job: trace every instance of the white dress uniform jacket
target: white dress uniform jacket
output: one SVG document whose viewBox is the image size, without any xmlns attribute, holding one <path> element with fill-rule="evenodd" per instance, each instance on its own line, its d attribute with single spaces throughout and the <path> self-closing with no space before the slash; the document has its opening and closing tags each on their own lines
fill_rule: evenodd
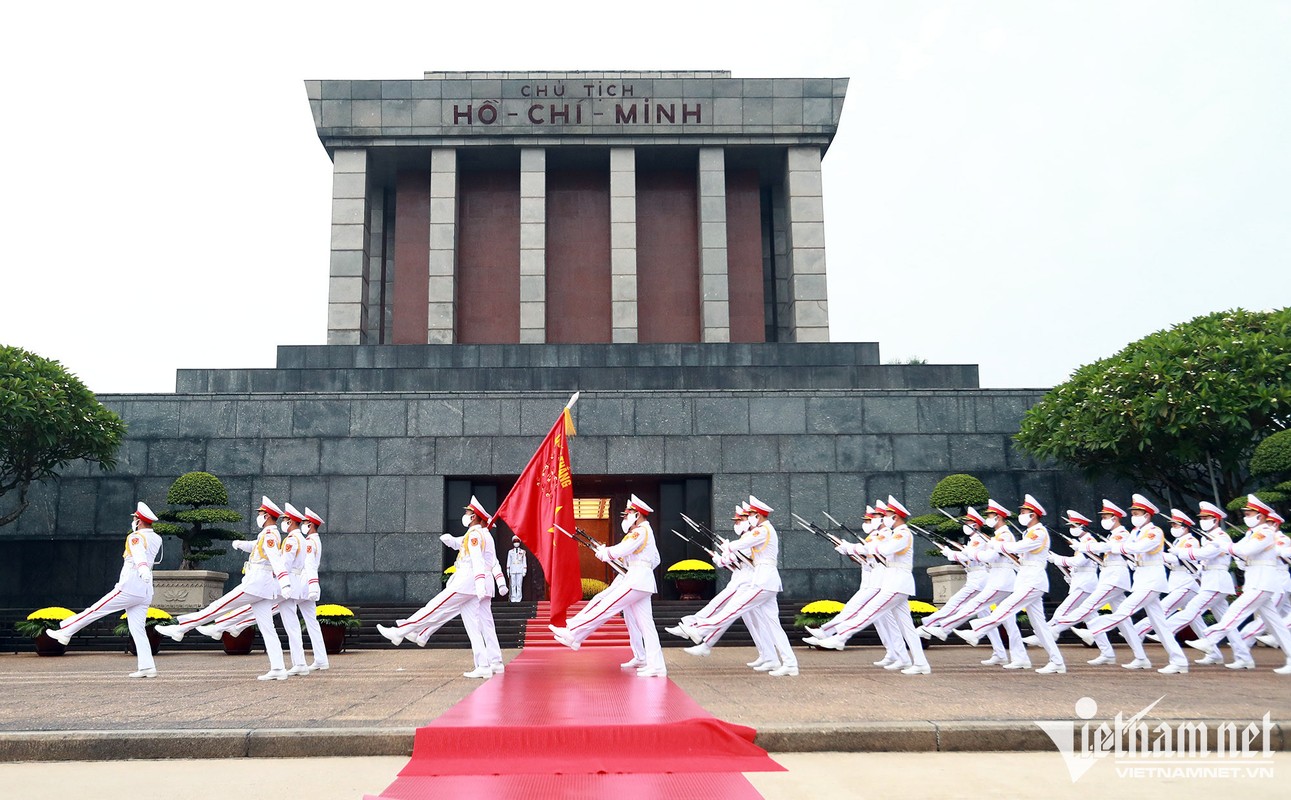
<svg viewBox="0 0 1291 800">
<path fill-rule="evenodd" d="M 307 599 L 318 601 L 321 596 L 321 588 L 319 578 L 319 572 L 321 565 L 322 549 L 320 536 L 315 529 L 305 539 L 305 561 L 302 572 L 308 588 Z"/>
<path fill-rule="evenodd" d="M 1120 544 L 1117 551 L 1127 556 L 1131 556 L 1134 564 L 1134 574 L 1133 585 L 1135 589 L 1149 589 L 1163 593 L 1169 590 L 1164 563 L 1165 534 L 1160 528 L 1150 523 L 1133 530 L 1127 540 Z"/>
<path fill-rule="evenodd" d="M 493 570 L 497 560 L 492 535 L 483 525 L 475 524 L 470 527 L 462 537 L 450 537 L 457 541 L 458 553 L 455 563 L 456 569 L 444 588 L 460 593 L 473 594 L 482 599 L 494 597 Z"/>
<path fill-rule="evenodd" d="M 729 549 L 751 555 L 753 562 L 753 574 L 749 584 L 760 589 L 777 592 L 782 591 L 782 585 L 778 570 L 778 535 L 770 520 L 764 520 L 729 545 Z"/>
<path fill-rule="evenodd" d="M 1230 569 L 1232 558 L 1228 551 L 1231 541 L 1226 534 L 1218 533 L 1216 539 L 1208 538 L 1197 546 L 1184 553 L 1185 558 L 1200 565 L 1200 588 L 1204 591 L 1214 591 L 1229 595 L 1234 594 L 1236 589 Z"/>
<path fill-rule="evenodd" d="M 1042 524 L 1037 522 L 1028 527 L 1017 541 L 1001 541 L 998 546 L 1005 552 L 1018 556 L 1019 564 L 1014 583 L 1014 591 L 1036 589 L 1046 593 L 1049 588 L 1047 569 L 1050 546 L 1050 537 L 1046 527 Z"/>
<path fill-rule="evenodd" d="M 162 545 L 162 538 L 150 528 L 139 528 L 127 537 L 123 554 L 123 564 L 119 578 L 114 588 L 132 596 L 151 599 L 153 595 L 153 586 L 151 580 L 151 569 L 158 560 Z"/>
<path fill-rule="evenodd" d="M 249 594 L 266 599 L 273 599 L 279 597 L 282 589 L 290 586 L 287 570 L 283 561 L 281 549 L 281 534 L 277 525 L 266 525 L 260 532 L 256 539 L 251 541 L 235 541 L 231 543 L 234 548 L 249 553 L 245 572 L 240 587 Z"/>
<path fill-rule="evenodd" d="M 652 528 L 647 520 L 641 519 L 625 533 L 621 541 L 614 545 L 606 548 L 608 556 L 626 565 L 627 569 L 624 579 L 629 588 L 654 594 L 657 590 L 654 570 L 661 562 Z"/>
<path fill-rule="evenodd" d="M 887 563 L 879 589 L 885 591 L 913 596 L 915 588 L 912 572 L 914 556 L 913 549 L 914 536 L 909 528 L 903 524 L 899 524 L 880 535 L 878 539 L 872 546 L 874 553 L 883 556 Z"/>
</svg>

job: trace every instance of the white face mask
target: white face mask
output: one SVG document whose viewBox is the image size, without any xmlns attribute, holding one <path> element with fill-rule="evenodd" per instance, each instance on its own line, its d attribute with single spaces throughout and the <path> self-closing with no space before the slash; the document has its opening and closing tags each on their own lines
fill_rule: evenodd
<svg viewBox="0 0 1291 800">
<path fill-rule="evenodd" d="M 1249 514 L 1244 516 L 1244 522 L 1248 528 L 1254 528 L 1260 524 L 1260 515 Z"/>
<path fill-rule="evenodd" d="M 1100 525 L 1104 530 L 1109 531 L 1113 530 L 1116 525 L 1116 521 L 1115 517 L 1109 517 L 1102 517 L 1100 520 Z"/>
<path fill-rule="evenodd" d="M 883 518 L 883 524 L 886 529 L 893 529 L 897 523 L 897 519 L 895 515 L 885 515 Z"/>
<path fill-rule="evenodd" d="M 517 550 L 520 548 L 520 543 L 516 542 L 518 543 L 513 543 L 513 548 Z"/>
<path fill-rule="evenodd" d="M 988 530 L 994 530 L 998 526 L 999 520 L 998 516 L 993 514 L 985 516 L 986 528 Z"/>
<path fill-rule="evenodd" d="M 461 524 L 465 527 L 470 527 L 472 520 L 472 515 L 468 513 L 461 516 Z"/>
<path fill-rule="evenodd" d="M 1186 534 L 1186 529 L 1182 526 L 1176 525 L 1172 525 L 1170 529 L 1171 533 L 1175 538 L 1179 538 Z"/>
<path fill-rule="evenodd" d="M 1035 520 L 1035 516 L 1028 512 L 1024 512 L 1018 516 L 1018 522 L 1024 526 L 1030 526 Z"/>
<path fill-rule="evenodd" d="M 632 514 L 625 517 L 621 520 L 620 526 L 623 533 L 627 533 L 631 529 L 636 515 Z"/>
<path fill-rule="evenodd" d="M 1071 536 L 1078 539 L 1085 534 L 1084 528 L 1080 526 L 1069 526 L 1069 532 Z"/>
<path fill-rule="evenodd" d="M 267 521 L 267 515 L 262 512 L 257 514 L 256 520 L 258 528 L 265 528 Z"/>
<path fill-rule="evenodd" d="M 1144 526 L 1148 521 L 1149 518 L 1145 515 L 1137 514 L 1133 514 L 1131 518 L 1132 523 L 1136 528 Z"/>
<path fill-rule="evenodd" d="M 132 533 L 137 532 L 139 525 L 139 519 L 136 517 L 132 517 L 130 529 Z"/>
<path fill-rule="evenodd" d="M 977 528 L 971 525 L 965 524 L 962 526 L 962 530 L 965 536 L 972 536 L 977 530 Z"/>
<path fill-rule="evenodd" d="M 284 517 L 277 522 L 278 526 L 280 530 L 284 533 L 288 532 L 289 528 L 290 520 Z"/>
<path fill-rule="evenodd" d="M 867 519 L 862 522 L 861 526 L 862 532 L 867 534 L 872 532 L 873 526 L 872 521 Z"/>
<path fill-rule="evenodd" d="M 1207 517 L 1202 519 L 1200 522 L 1200 527 L 1202 531 L 1208 532 L 1216 528 L 1216 521 L 1212 518 Z"/>
</svg>

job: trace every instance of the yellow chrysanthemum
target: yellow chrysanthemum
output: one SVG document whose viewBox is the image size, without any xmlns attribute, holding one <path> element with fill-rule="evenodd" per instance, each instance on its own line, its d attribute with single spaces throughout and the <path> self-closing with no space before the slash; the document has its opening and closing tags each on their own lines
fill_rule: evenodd
<svg viewBox="0 0 1291 800">
<path fill-rule="evenodd" d="M 714 566 L 701 560 L 695 559 L 685 559 L 674 564 L 668 568 L 667 572 L 680 571 L 714 571 Z"/>
<path fill-rule="evenodd" d="M 336 604 L 326 604 L 317 606 L 315 610 L 316 616 L 323 617 L 323 616 L 336 617 L 349 617 L 354 616 L 352 611 L 348 608 L 344 606 Z"/>
<path fill-rule="evenodd" d="M 936 607 L 926 602 L 915 600 L 908 600 L 909 610 L 913 613 L 926 614 L 933 613 L 937 611 Z"/>
<path fill-rule="evenodd" d="M 75 612 L 63 607 L 46 607 L 33 612 L 27 616 L 27 620 L 46 620 L 61 621 L 73 616 Z"/>
<path fill-rule="evenodd" d="M 819 600 L 808 604 L 801 608 L 800 613 L 807 614 L 838 614 L 844 607 L 844 603 L 833 600 Z"/>
<path fill-rule="evenodd" d="M 1112 605 L 1110 603 L 1102 606 L 1099 610 L 1101 611 L 1105 611 L 1109 612 L 1113 611 Z"/>
<path fill-rule="evenodd" d="M 596 579 L 586 578 L 581 578 L 582 594 L 583 600 L 590 600 L 598 594 L 608 589 L 608 584 Z"/>
<path fill-rule="evenodd" d="M 172 619 L 172 615 L 161 609 L 149 607 L 146 616 L 147 619 L 158 619 L 167 620 Z M 127 613 L 123 612 L 119 618 L 123 620 L 127 619 Z"/>
<path fill-rule="evenodd" d="M 442 572 L 446 575 L 455 573 L 456 571 L 455 565 L 451 565 Z"/>
</svg>

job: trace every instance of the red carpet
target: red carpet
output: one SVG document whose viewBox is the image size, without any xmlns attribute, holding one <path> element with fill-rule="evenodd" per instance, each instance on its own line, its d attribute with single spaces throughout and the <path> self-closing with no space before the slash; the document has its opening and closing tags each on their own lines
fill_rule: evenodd
<svg viewBox="0 0 1291 800">
<path fill-rule="evenodd" d="M 491 797 L 616 798 L 760 798 L 740 772 L 784 770 L 753 743 L 755 730 L 714 718 L 667 678 L 641 678 L 618 665 L 631 656 L 621 618 L 605 625 L 576 653 L 553 642 L 541 609 L 537 620 L 530 621 L 524 651 L 508 665 L 505 673 L 487 681 L 442 716 L 417 731 L 412 759 L 379 798 L 402 800 L 449 796 L 456 791 Z"/>
</svg>

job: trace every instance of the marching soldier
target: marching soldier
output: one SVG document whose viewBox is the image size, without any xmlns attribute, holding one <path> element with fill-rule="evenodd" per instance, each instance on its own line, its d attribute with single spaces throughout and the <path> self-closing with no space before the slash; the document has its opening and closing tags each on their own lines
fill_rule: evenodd
<svg viewBox="0 0 1291 800">
<path fill-rule="evenodd" d="M 997 605 L 995 612 L 985 619 L 975 619 L 970 622 L 971 632 L 956 631 L 971 645 L 976 646 L 986 631 L 997 627 L 1021 611 L 1027 614 L 1033 629 L 1050 660 L 1036 672 L 1040 674 L 1066 673 L 1065 663 L 1045 619 L 1043 601 L 1049 587 L 1047 569 L 1050 544 L 1048 531 L 1040 520 L 1046 513 L 1043 506 L 1028 493 L 1019 510 L 1018 521 L 1026 528 L 1017 541 L 996 541 L 996 545 L 1003 553 L 1017 558 L 1019 565 L 1013 592 Z"/>
<path fill-rule="evenodd" d="M 1068 595 L 1055 611 L 1048 623 L 1056 640 L 1059 630 L 1065 630 L 1066 626 L 1059 628 L 1056 621 L 1076 610 L 1098 590 L 1098 561 L 1083 549 L 1096 540 L 1087 527 L 1092 521 L 1081 513 L 1068 509 L 1067 517 L 1073 556 L 1062 556 L 1050 552 L 1049 561 L 1059 567 L 1067 578 L 1069 585 Z M 1100 652 L 1098 657 L 1088 662 L 1092 665 L 1115 663 L 1115 654 L 1106 633 L 1095 635 L 1094 640 Z M 1039 647 L 1041 643 L 1037 635 L 1024 637 L 1024 643 L 1030 646 Z"/>
<path fill-rule="evenodd" d="M 48 630 L 46 635 L 66 646 L 76 632 L 97 619 L 117 611 L 124 611 L 137 656 L 137 670 L 128 676 L 132 678 L 150 678 L 158 675 L 146 631 L 147 610 L 153 596 L 152 567 L 161 560 L 162 539 L 151 528 L 157 517 L 147 505 L 139 501 L 131 519 L 131 530 L 126 539 L 120 576 L 112 591 L 88 608 L 62 621 L 59 628 Z"/>
<path fill-rule="evenodd" d="M 493 540 L 487 528 L 488 514 L 474 495 L 463 512 L 462 523 L 468 529 L 460 541 L 454 572 L 442 591 L 416 613 L 405 619 L 397 620 L 394 626 L 377 625 L 377 632 L 397 646 L 406 638 L 415 638 L 420 646 L 444 624 L 455 617 L 461 615 L 472 645 L 475 667 L 472 671 L 463 673 L 464 677 L 487 678 L 493 674 L 488 662 L 480 663 L 484 648 L 476 622 L 479 600 L 487 600 L 493 593 L 492 569 L 496 561 Z M 451 546 L 458 540 L 448 533 L 440 538 L 447 545 Z"/>
<path fill-rule="evenodd" d="M 1160 511 L 1153 503 L 1141 494 L 1134 494 L 1130 510 L 1134 528 L 1126 540 L 1109 548 L 1133 559 L 1135 566 L 1131 593 L 1110 615 L 1102 615 L 1086 623 L 1086 629 L 1072 628 L 1073 632 L 1088 644 L 1093 644 L 1093 636 L 1129 620 L 1131 615 L 1142 609 L 1155 630 L 1162 631 L 1168 630 L 1159 595 L 1167 588 L 1163 554 L 1165 544 L 1163 531 L 1152 523 L 1150 519 Z M 1178 643 L 1171 636 L 1162 636 L 1161 643 L 1167 652 L 1170 663 L 1158 671 L 1163 674 L 1179 674 L 1188 672 L 1188 661 Z M 1141 639 L 1131 625 L 1129 629 L 1131 647 L 1138 643 L 1141 652 Z M 1148 669 L 1152 666 L 1145 656 L 1137 668 Z"/>
<path fill-rule="evenodd" d="M 966 537 L 966 544 L 961 550 L 954 550 L 945 546 L 941 547 L 942 554 L 950 561 L 960 564 L 965 569 L 966 579 L 964 586 L 949 598 L 938 611 L 923 618 L 923 624 L 915 629 L 923 639 L 931 639 L 927 627 L 939 625 L 942 620 L 952 618 L 986 588 L 989 567 L 974 556 L 990 541 L 981 533 L 986 521 L 975 508 L 968 507 L 964 516 L 962 530 Z M 1010 662 L 997 627 L 987 628 L 986 634 L 992 647 L 992 656 L 980 663 L 987 666 L 1003 665 Z M 977 604 L 977 618 L 982 619 L 988 618 L 991 613 L 987 604 Z"/>
<path fill-rule="evenodd" d="M 297 599 L 296 605 L 303 618 L 309 638 L 313 661 L 307 666 L 310 671 L 329 669 L 329 662 L 320 626 L 316 616 L 316 605 L 321 596 L 319 572 L 321 566 L 322 548 L 319 530 L 325 522 L 318 513 L 306 506 L 303 521 L 300 527 L 305 539 L 305 555 L 302 573 L 306 584 L 306 593 L 304 599 Z"/>
<path fill-rule="evenodd" d="M 1120 605 L 1131 585 L 1128 563 L 1118 547 L 1129 538 L 1129 533 L 1120 522 L 1127 513 L 1105 497 L 1099 513 L 1101 527 L 1109 533 L 1107 541 L 1101 541 L 1092 536 L 1085 537 L 1073 544 L 1073 550 L 1085 556 L 1092 554 L 1100 559 L 1098 583 L 1088 598 L 1071 611 L 1056 615 L 1052 627 L 1055 636 L 1081 622 L 1089 623 L 1098 617 L 1100 609 L 1107 604 Z M 1131 621 L 1123 620 L 1117 627 L 1135 657 L 1130 663 L 1122 665 L 1126 669 L 1145 669 L 1150 668 L 1140 637 L 1135 636 Z M 1100 656 L 1087 662 L 1093 666 L 1115 663 L 1114 651 L 1109 652 L 1110 647 L 1105 634 L 1093 634 L 1092 640 L 1100 648 Z"/>
<path fill-rule="evenodd" d="M 842 651 L 848 639 L 883 615 L 888 613 L 895 620 L 909 653 L 912 665 L 899 671 L 906 675 L 929 674 L 931 670 L 923 651 L 920 638 L 915 632 L 908 602 L 909 597 L 914 593 L 913 569 L 913 534 L 904 522 L 911 514 L 895 497 L 889 496 L 883 518 L 884 532 L 874 544 L 865 546 L 866 554 L 882 556 L 888 564 L 877 594 L 851 618 L 839 622 L 832 637 L 819 642 L 819 646 Z"/>
<path fill-rule="evenodd" d="M 1244 522 L 1248 530 L 1242 541 L 1227 544 L 1227 554 L 1237 557 L 1244 567 L 1246 577 L 1242 592 L 1215 626 L 1204 637 L 1186 643 L 1211 655 L 1218 655 L 1217 643 L 1224 636 L 1235 646 L 1241 637 L 1237 627 L 1253 614 L 1263 621 L 1266 629 L 1287 658 L 1287 663 L 1273 672 L 1282 675 L 1291 675 L 1291 630 L 1278 612 L 1277 605 L 1286 587 L 1286 565 L 1279 550 L 1279 526 L 1285 521 L 1269 504 L 1251 493 L 1244 508 Z"/>
<path fill-rule="evenodd" d="M 558 642 L 576 651 L 588 636 L 617 613 L 622 612 L 626 621 L 630 617 L 643 639 L 646 664 L 636 672 L 639 677 L 664 677 L 667 673 L 651 610 L 651 597 L 657 590 L 653 569 L 660 563 L 654 532 L 646 518 L 654 510 L 633 494 L 625 507 L 621 524 L 624 535 L 619 543 L 610 547 L 602 545 L 596 549 L 596 557 L 602 561 L 618 560 L 627 566 L 622 589 L 618 590 L 591 613 L 585 608 L 563 627 L 549 626 Z"/>
<path fill-rule="evenodd" d="M 1222 619 L 1229 607 L 1227 597 L 1235 593 L 1235 583 L 1229 568 L 1232 560 L 1227 548 L 1231 541 L 1221 526 L 1228 513 L 1215 504 L 1203 501 L 1199 506 L 1198 514 L 1201 536 L 1196 546 L 1182 551 L 1178 557 L 1198 566 L 1200 576 L 1198 591 L 1183 609 L 1170 616 L 1167 621 L 1167 630 L 1161 634 L 1174 636 L 1186 627 L 1191 627 L 1200 637 L 1208 635 L 1209 629 L 1201 618 L 1208 609 L 1216 620 Z M 1234 646 L 1234 669 L 1254 667 L 1247 644 L 1243 642 Z M 1206 654 L 1193 662 L 1199 664 L 1219 664 L 1224 662 L 1217 654 Z"/>
<path fill-rule="evenodd" d="M 258 677 L 258 680 L 286 680 L 289 676 L 284 666 L 282 649 L 273 622 L 273 607 L 279 597 L 292 599 L 292 586 L 282 557 L 278 524 L 283 511 L 267 497 L 263 497 L 255 518 L 261 531 L 253 541 L 232 541 L 232 547 L 249 553 L 244 576 L 239 586 L 203 609 L 177 618 L 175 624 L 155 626 L 158 633 L 179 641 L 187 631 L 210 622 L 243 604 L 249 604 L 256 621 L 270 664 L 270 671 Z"/>
<path fill-rule="evenodd" d="M 303 676 L 310 674 L 305 658 L 296 598 L 306 598 L 309 590 L 304 571 L 306 560 L 306 541 L 300 530 L 300 525 L 306 517 L 288 501 L 283 507 L 284 512 L 281 522 L 282 538 L 281 543 L 283 562 L 291 587 L 290 597 L 285 595 L 278 603 L 278 612 L 288 639 L 288 647 L 292 665 L 288 670 L 288 675 Z"/>
<path fill-rule="evenodd" d="M 527 557 L 518 537 L 513 537 L 511 550 L 507 556 L 507 571 L 510 583 L 510 602 L 517 603 L 522 602 L 522 590 L 523 580 L 527 572 Z"/>
<path fill-rule="evenodd" d="M 1172 539 L 1163 557 L 1168 568 L 1167 581 L 1168 591 L 1161 601 L 1162 608 L 1169 624 L 1169 618 L 1185 606 L 1198 590 L 1197 574 L 1190 561 L 1183 557 L 1187 550 L 1198 546 L 1198 540 L 1191 533 L 1197 524 L 1182 510 L 1172 508 L 1170 532 Z M 1150 621 L 1145 618 L 1135 624 L 1136 632 L 1158 642 L 1161 632 L 1147 633 L 1151 628 Z"/>
<path fill-rule="evenodd" d="M 1000 543 L 1013 540 L 1006 523 L 1011 512 L 992 498 L 987 504 L 983 534 L 987 540 L 984 545 L 975 549 L 971 554 L 972 559 L 987 566 L 988 572 L 985 587 L 956 613 L 946 616 L 936 624 L 923 626 L 927 633 L 945 642 L 951 630 L 972 619 L 979 618 L 983 610 L 989 611 L 991 605 L 997 605 L 1012 593 L 1016 576 L 1013 557 L 1003 554 Z M 1003 665 L 1004 669 L 1031 669 L 1031 664 L 1014 615 L 1008 615 L 1001 621 L 1009 640 L 1009 662 Z M 982 663 L 989 665 L 991 659 Z"/>
</svg>

